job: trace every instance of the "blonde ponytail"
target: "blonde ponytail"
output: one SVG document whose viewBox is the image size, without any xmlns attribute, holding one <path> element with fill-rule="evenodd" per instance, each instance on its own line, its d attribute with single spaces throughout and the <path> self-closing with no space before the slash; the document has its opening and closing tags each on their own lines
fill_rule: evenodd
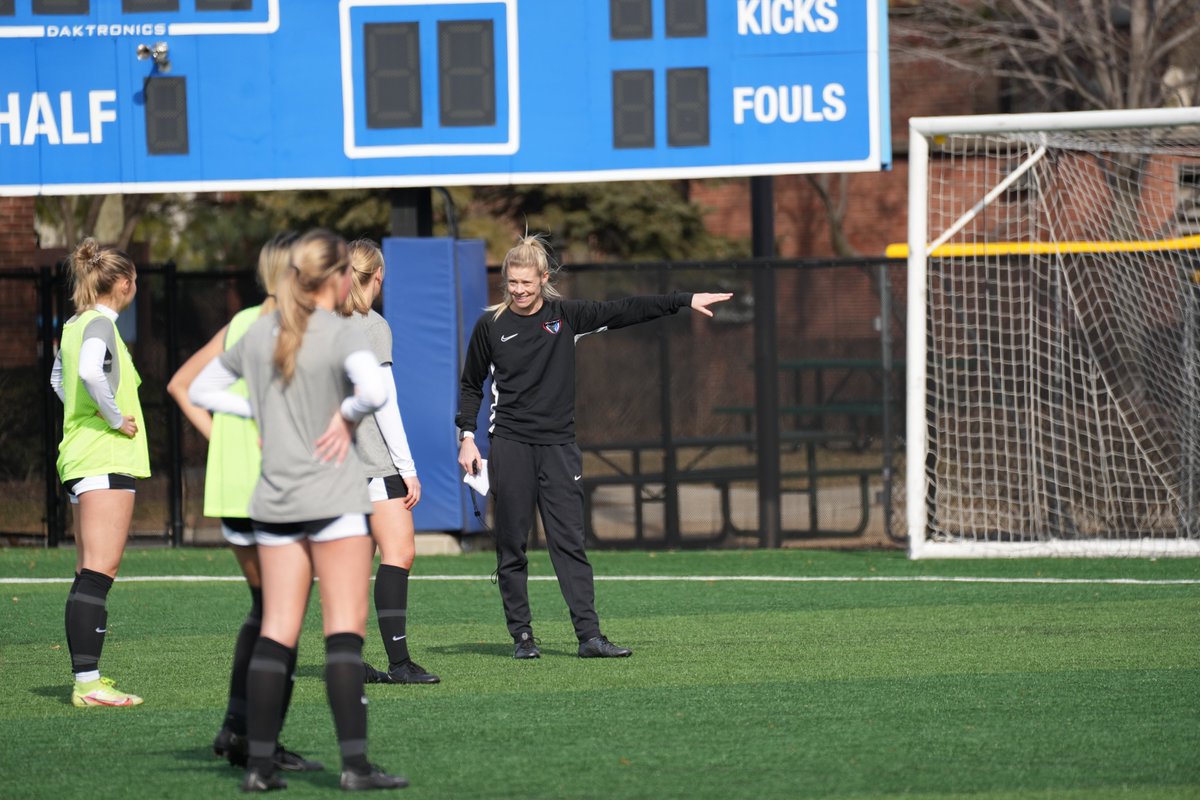
<svg viewBox="0 0 1200 800">
<path fill-rule="evenodd" d="M 290 263 L 290 251 L 298 236 L 294 231 L 284 231 L 276 234 L 263 245 L 260 251 L 256 275 L 260 287 L 267 296 L 262 306 L 264 314 L 275 310 L 275 298 L 277 287 L 288 268 Z"/>
<path fill-rule="evenodd" d="M 315 307 L 314 295 L 330 278 L 346 269 L 349 263 L 346 243 L 337 235 L 325 230 L 314 230 L 299 238 L 291 250 L 291 261 L 277 287 L 276 297 L 279 320 L 279 331 L 273 357 L 274 366 L 287 385 L 295 374 L 298 352 L 306 331 L 309 318 Z"/>
<path fill-rule="evenodd" d="M 541 283 L 541 296 L 543 301 L 563 297 L 552 283 L 553 275 L 558 271 L 559 267 L 550 256 L 548 247 L 542 234 L 526 234 L 505 254 L 501 269 L 501 284 L 504 298 L 498 303 L 487 307 L 485 311 L 493 314 L 493 319 L 498 318 L 511 303 L 512 299 L 508 286 L 509 271 L 510 267 L 536 267 L 539 279 L 544 275 L 549 275 L 552 279 Z"/>
<path fill-rule="evenodd" d="M 373 299 L 369 287 L 376 274 L 384 268 L 384 261 L 380 249 L 373 241 L 363 238 L 350 243 L 348 249 L 352 280 L 349 293 L 341 311 L 344 315 L 359 314 L 367 314 L 372 307 Z"/>
<path fill-rule="evenodd" d="M 95 306 L 98 299 L 111 293 L 118 281 L 124 278 L 134 278 L 136 274 L 135 266 L 129 256 L 115 248 L 101 245 L 93 238 L 89 237 L 82 241 L 71 256 L 69 270 L 72 286 L 72 299 L 78 312 Z"/>
</svg>

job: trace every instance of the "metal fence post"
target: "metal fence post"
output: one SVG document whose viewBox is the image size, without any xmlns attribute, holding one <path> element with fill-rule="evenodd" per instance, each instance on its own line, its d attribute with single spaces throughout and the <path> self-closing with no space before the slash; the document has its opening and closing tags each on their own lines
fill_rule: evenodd
<svg viewBox="0 0 1200 800">
<path fill-rule="evenodd" d="M 60 509 L 59 484 L 55 467 L 57 446 L 56 421 L 59 412 L 57 399 L 52 391 L 45 391 L 43 429 L 44 451 L 43 467 L 45 480 L 45 503 L 44 508 L 47 538 L 46 547 L 59 547 L 63 532 L 63 522 Z M 40 348 L 40 367 L 39 378 L 48 382 L 54 363 L 54 337 L 55 333 L 54 314 L 55 277 L 50 267 L 44 266 L 38 270 L 37 290 L 40 312 L 39 328 Z"/>
<path fill-rule="evenodd" d="M 759 525 L 762 546 L 775 549 L 780 545 L 782 525 L 780 495 L 781 484 L 777 338 L 776 279 L 774 265 L 759 262 L 755 267 L 753 282 L 754 292 L 754 347 L 757 444 Z M 752 233 L 753 254 L 758 260 L 775 257 L 773 179 L 769 176 L 751 177 Z"/>
<path fill-rule="evenodd" d="M 174 400 L 168 397 L 167 402 L 168 436 L 168 484 L 169 536 L 172 547 L 180 547 L 183 542 L 183 513 L 182 439 L 181 412 Z M 178 324 L 178 285 L 176 264 L 171 261 L 164 264 L 164 283 L 166 326 L 166 380 L 173 376 L 179 365 Z"/>
</svg>

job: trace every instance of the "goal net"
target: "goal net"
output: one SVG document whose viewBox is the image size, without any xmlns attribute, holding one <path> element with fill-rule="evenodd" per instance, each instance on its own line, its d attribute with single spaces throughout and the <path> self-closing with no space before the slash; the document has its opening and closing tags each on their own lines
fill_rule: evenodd
<svg viewBox="0 0 1200 800">
<path fill-rule="evenodd" d="M 1133 556 L 1200 555 L 1200 108 L 1166 110 L 912 119 L 911 123 L 908 252 L 907 520 L 912 558 L 975 556 Z"/>
</svg>

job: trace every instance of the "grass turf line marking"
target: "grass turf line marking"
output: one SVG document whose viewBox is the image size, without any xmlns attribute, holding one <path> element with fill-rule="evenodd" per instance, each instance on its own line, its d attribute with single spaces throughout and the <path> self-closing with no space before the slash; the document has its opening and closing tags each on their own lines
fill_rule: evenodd
<svg viewBox="0 0 1200 800">
<path fill-rule="evenodd" d="M 963 583 L 1011 584 L 1092 585 L 1136 585 L 1141 586 L 1200 585 L 1200 579 L 1174 579 L 1076 578 L 1019 578 L 951 576 L 691 576 L 652 575 L 608 576 L 596 575 L 594 581 L 621 582 L 724 582 L 801 583 L 935 583 L 940 582 Z M 135 576 L 119 578 L 119 582 L 241 582 L 245 580 L 243 576 L 205 576 L 182 575 L 178 576 Z M 438 581 L 486 581 L 491 579 L 489 575 L 412 575 L 409 580 Z M 70 584 L 72 580 L 64 578 L 34 578 L 0 577 L 0 584 Z M 528 581 L 557 581 L 556 576 L 529 576 Z"/>
</svg>

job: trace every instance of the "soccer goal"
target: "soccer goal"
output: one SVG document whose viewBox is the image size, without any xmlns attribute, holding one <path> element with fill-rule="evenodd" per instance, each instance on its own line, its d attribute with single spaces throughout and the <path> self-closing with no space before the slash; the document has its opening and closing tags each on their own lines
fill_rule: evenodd
<svg viewBox="0 0 1200 800">
<path fill-rule="evenodd" d="M 906 518 L 912 558 L 1020 556 L 1200 556 L 1200 108 L 1158 110 L 925 118 L 910 121 L 908 264 Z"/>
</svg>

